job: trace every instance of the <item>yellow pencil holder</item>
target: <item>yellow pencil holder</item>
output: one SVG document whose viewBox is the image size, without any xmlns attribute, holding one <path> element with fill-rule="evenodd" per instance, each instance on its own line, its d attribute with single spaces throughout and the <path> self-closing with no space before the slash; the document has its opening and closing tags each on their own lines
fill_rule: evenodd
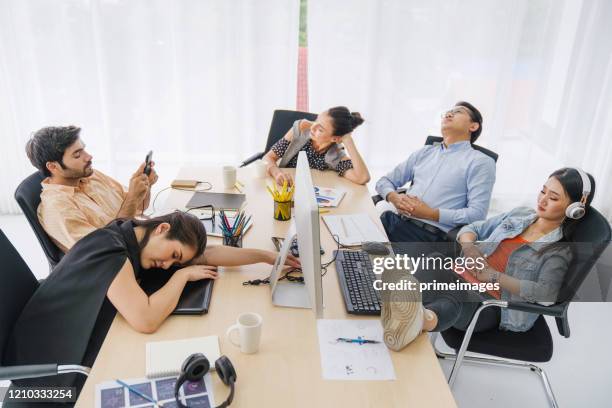
<svg viewBox="0 0 612 408">
<path fill-rule="evenodd" d="M 281 221 L 286 221 L 291 219 L 291 212 L 292 202 L 291 200 L 287 201 L 278 201 L 274 200 L 274 219 Z"/>
</svg>

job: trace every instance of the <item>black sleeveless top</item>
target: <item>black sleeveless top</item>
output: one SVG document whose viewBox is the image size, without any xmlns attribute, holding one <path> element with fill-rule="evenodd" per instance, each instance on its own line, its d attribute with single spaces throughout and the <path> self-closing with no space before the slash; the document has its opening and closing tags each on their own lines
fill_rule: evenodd
<svg viewBox="0 0 612 408">
<path fill-rule="evenodd" d="M 40 364 L 54 363 L 84 365 L 91 367 L 116 314 L 116 310 L 106 296 L 108 288 L 128 258 L 136 275 L 140 276 L 139 248 L 131 221 L 114 220 L 106 226 L 91 233 L 77 242 L 40 286 L 26 305 L 15 325 L 10 336 L 4 358 L 5 365 Z M 15 381 L 18 386 L 81 386 L 85 376 L 74 374 Z"/>
</svg>

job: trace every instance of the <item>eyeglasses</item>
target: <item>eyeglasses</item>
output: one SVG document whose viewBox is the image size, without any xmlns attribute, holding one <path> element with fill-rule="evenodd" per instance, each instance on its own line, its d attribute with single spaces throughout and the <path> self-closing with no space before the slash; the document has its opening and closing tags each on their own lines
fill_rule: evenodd
<svg viewBox="0 0 612 408">
<path fill-rule="evenodd" d="M 213 205 L 204 205 L 202 206 L 194 207 L 189 209 L 184 212 L 188 213 L 194 210 L 200 210 L 196 215 L 200 221 L 211 221 L 214 228 L 215 222 L 215 211 Z"/>
<path fill-rule="evenodd" d="M 449 117 L 453 117 L 455 115 L 460 113 L 467 114 L 473 122 L 476 122 L 471 111 L 467 108 L 463 106 L 458 106 L 460 107 L 455 107 L 447 111 L 442 113 L 441 116 L 443 118 Z"/>
</svg>

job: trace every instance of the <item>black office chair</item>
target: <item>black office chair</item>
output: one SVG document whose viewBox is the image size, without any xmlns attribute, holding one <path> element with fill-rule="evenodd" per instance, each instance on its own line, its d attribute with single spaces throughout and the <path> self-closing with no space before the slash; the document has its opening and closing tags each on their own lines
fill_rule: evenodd
<svg viewBox="0 0 612 408">
<path fill-rule="evenodd" d="M 283 137 L 292 126 L 295 121 L 301 119 L 306 119 L 312 121 L 316 120 L 317 114 L 299 111 L 283 110 L 275 110 L 273 116 L 265 148 L 263 152 L 256 153 L 242 162 L 240 167 L 244 167 L 257 160 L 261 159 L 271 148 L 275 143 Z"/>
<path fill-rule="evenodd" d="M 22 181 L 17 188 L 15 192 L 15 198 L 24 213 L 40 244 L 41 245 L 49 263 L 50 269 L 54 268 L 64 255 L 62 251 L 58 248 L 48 235 L 38 220 L 37 209 L 41 201 L 40 196 L 42 190 L 41 183 L 45 177 L 41 172 L 37 171 Z"/>
<path fill-rule="evenodd" d="M 52 376 L 69 373 L 80 373 L 88 376 L 90 368 L 76 365 L 43 364 L 31 365 L 9 366 L 4 365 L 3 357 L 6 346 L 14 325 L 26 304 L 40 285 L 29 268 L 4 233 L 0 230 L 0 269 L 0 279 L 2 283 L 0 287 L 0 380 L 14 380 Z"/>
<path fill-rule="evenodd" d="M 445 343 L 455 350 L 455 353 L 442 353 L 436 349 L 437 356 L 442 359 L 455 360 L 448 382 L 451 388 L 457 377 L 459 368 L 463 362 L 491 365 L 497 365 L 528 368 L 539 375 L 543 382 L 548 399 L 552 407 L 558 406 L 549 381 L 544 370 L 532 362 L 549 362 L 553 353 L 553 342 L 549 328 L 543 315 L 554 316 L 559 333 L 568 339 L 570 331 L 567 313 L 570 304 L 575 294 L 611 240 L 611 231 L 609 222 L 596 210 L 592 207 L 576 229 L 573 239 L 577 243 L 572 262 L 567 272 L 566 277 L 556 304 L 548 306 L 525 302 L 510 302 L 498 300 L 484 301 L 477 310 L 465 332 L 452 328 L 441 333 Z M 533 326 L 528 332 L 515 332 L 496 329 L 473 334 L 480 312 L 488 307 L 497 307 L 541 314 Z M 465 355 L 467 351 L 490 355 L 499 358 L 485 358 Z M 510 361 L 506 359 L 519 360 Z"/>
</svg>

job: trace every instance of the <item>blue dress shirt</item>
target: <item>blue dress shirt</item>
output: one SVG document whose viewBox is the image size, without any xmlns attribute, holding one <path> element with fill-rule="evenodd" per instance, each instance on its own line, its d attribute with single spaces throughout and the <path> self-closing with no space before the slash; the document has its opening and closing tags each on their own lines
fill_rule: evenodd
<svg viewBox="0 0 612 408">
<path fill-rule="evenodd" d="M 389 193 L 412 181 L 407 193 L 418 197 L 430 207 L 439 209 L 439 221 L 420 219 L 446 232 L 457 226 L 485 219 L 488 211 L 492 191 L 495 180 L 495 162 L 492 158 L 473 148 L 468 140 L 451 144 L 447 147 L 443 144 L 428 145 L 410 155 L 408 159 L 396 167 L 376 183 L 376 190 L 385 200 Z"/>
</svg>

